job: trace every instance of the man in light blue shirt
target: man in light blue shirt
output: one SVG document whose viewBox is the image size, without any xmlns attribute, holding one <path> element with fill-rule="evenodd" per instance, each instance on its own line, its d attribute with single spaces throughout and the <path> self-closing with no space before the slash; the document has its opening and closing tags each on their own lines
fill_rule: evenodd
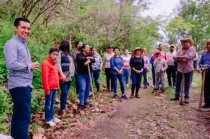
<svg viewBox="0 0 210 139">
<path fill-rule="evenodd" d="M 122 97 L 123 99 L 127 99 L 126 94 L 125 96 L 125 92 L 123 80 L 123 72 L 124 66 L 122 57 L 119 56 L 120 49 L 118 48 L 114 48 L 114 53 L 116 54 L 112 57 L 111 57 L 110 61 L 111 69 L 111 73 L 113 77 L 114 83 L 114 94 L 113 98 L 117 98 L 117 79 L 118 79 L 120 83 L 120 87 L 122 92 Z"/>
<path fill-rule="evenodd" d="M 28 128 L 30 121 L 30 105 L 32 88 L 33 74 L 33 70 L 38 69 L 39 67 L 39 63 L 37 62 L 32 63 L 31 60 L 31 56 L 27 46 L 27 39 L 30 34 L 30 23 L 28 19 L 24 18 L 16 18 L 14 22 L 14 26 L 15 34 L 5 45 L 4 48 L 4 53 L 6 60 L 6 64 L 7 68 L 9 71 L 8 84 L 8 88 L 13 100 L 14 105 L 13 106 L 13 113 L 11 125 L 11 136 L 15 139 L 28 139 Z"/>
</svg>

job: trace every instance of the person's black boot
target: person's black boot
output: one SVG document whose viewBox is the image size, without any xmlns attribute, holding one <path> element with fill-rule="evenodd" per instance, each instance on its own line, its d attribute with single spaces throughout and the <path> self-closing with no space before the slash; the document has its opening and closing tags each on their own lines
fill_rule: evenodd
<svg viewBox="0 0 210 139">
<path fill-rule="evenodd" d="M 178 101 L 179 99 L 179 97 L 175 96 L 174 97 L 174 98 L 169 99 L 172 101 Z"/>
</svg>

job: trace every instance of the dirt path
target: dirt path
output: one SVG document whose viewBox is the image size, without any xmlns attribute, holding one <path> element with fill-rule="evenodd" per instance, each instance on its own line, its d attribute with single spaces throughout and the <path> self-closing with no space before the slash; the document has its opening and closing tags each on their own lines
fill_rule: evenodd
<svg viewBox="0 0 210 139">
<path fill-rule="evenodd" d="M 206 118 L 210 113 L 206 112 L 198 112 L 191 107 L 197 107 L 198 101 L 199 92 L 191 91 L 191 101 L 189 105 L 180 106 L 178 102 L 173 102 L 169 101 L 166 97 L 159 97 L 151 95 L 151 88 L 146 90 L 141 89 L 141 98 L 139 99 L 135 98 L 120 102 L 117 101 L 112 104 L 113 111 L 107 113 L 99 115 L 95 114 L 94 118 L 85 124 L 81 124 L 80 128 L 78 130 L 70 129 L 66 130 L 67 135 L 66 139 L 125 139 L 148 139 L 146 138 L 155 139 L 159 138 L 164 139 L 203 139 L 210 139 L 210 126 L 209 122 Z"/>
</svg>

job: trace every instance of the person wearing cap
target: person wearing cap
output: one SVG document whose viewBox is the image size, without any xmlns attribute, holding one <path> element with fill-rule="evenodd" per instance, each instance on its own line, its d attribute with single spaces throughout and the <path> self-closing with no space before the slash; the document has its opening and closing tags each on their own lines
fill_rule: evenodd
<svg viewBox="0 0 210 139">
<path fill-rule="evenodd" d="M 141 82 L 144 66 L 144 60 L 141 55 L 143 51 L 143 50 L 138 47 L 133 51 L 133 55 L 130 60 L 131 74 L 132 85 L 131 88 L 131 94 L 130 98 L 133 98 L 134 97 L 134 93 L 135 91 L 135 96 L 136 98 L 140 98 L 139 95 L 140 84 Z"/>
<path fill-rule="evenodd" d="M 200 69 L 205 65 L 206 66 L 207 64 L 208 68 L 206 71 L 206 74 L 204 86 L 204 104 L 205 102 L 204 106 L 201 107 L 204 108 L 210 108 L 210 40 L 206 41 L 206 47 L 207 51 L 202 53 L 202 55 L 198 65 L 199 65 Z"/>
<path fill-rule="evenodd" d="M 162 44 L 159 44 L 157 50 L 158 51 L 159 51 L 163 59 L 165 59 L 167 62 L 167 56 L 165 51 L 164 53 L 163 46 Z M 154 57 L 154 61 L 157 57 L 156 54 L 156 50 L 153 55 Z"/>
<path fill-rule="evenodd" d="M 155 94 L 157 95 L 164 96 L 165 94 L 165 90 L 164 75 L 165 73 L 164 72 L 166 71 L 167 67 L 168 67 L 166 62 L 164 58 L 163 60 L 161 53 L 160 52 L 156 52 L 156 55 L 157 57 L 154 62 L 155 74 L 155 82 L 156 80 L 155 86 L 152 93 L 158 92 Z M 161 83 L 161 88 L 160 88 L 159 87 L 160 81 Z M 158 90 L 160 89 L 160 92 L 159 94 Z"/>
<path fill-rule="evenodd" d="M 129 86 L 129 78 L 131 70 L 130 67 L 129 63 L 131 58 L 131 54 L 130 56 L 129 53 L 128 49 L 126 49 L 125 48 L 124 53 L 121 57 L 123 58 L 124 65 L 124 69 L 123 74 L 125 83 L 128 88 Z"/>
<path fill-rule="evenodd" d="M 170 44 L 169 50 L 170 51 L 166 53 L 168 59 L 167 61 L 168 67 L 166 71 L 168 80 L 168 85 L 171 87 L 175 88 L 176 82 L 176 67 L 175 62 L 173 58 L 175 55 L 176 57 L 176 52 L 175 48 L 176 48 L 174 44 L 172 44 L 171 46 Z M 172 82 L 171 80 L 172 78 Z"/>
<path fill-rule="evenodd" d="M 191 46 L 193 46 L 193 40 L 189 38 L 185 38 L 181 40 L 182 48 L 178 50 L 176 55 L 174 58 L 177 62 L 178 64 L 176 80 L 176 87 L 175 94 L 174 98 L 170 99 L 173 101 L 175 101 L 179 100 L 181 90 L 182 74 L 184 77 L 184 99 L 185 97 L 184 103 L 188 104 L 189 102 L 189 92 L 191 80 L 192 74 L 194 69 L 193 64 L 193 60 L 196 54 L 195 53 L 195 49 Z"/>
<path fill-rule="evenodd" d="M 108 52 L 104 54 L 103 61 L 103 62 L 105 69 L 106 81 L 107 89 L 109 92 L 113 91 L 113 80 L 111 72 L 110 61 L 111 57 L 114 56 L 113 49 L 113 48 L 110 44 L 110 47 L 109 45 L 107 49 L 108 51 Z M 110 83 L 111 81 L 111 85 L 110 87 Z"/>
<path fill-rule="evenodd" d="M 114 47 L 114 51 L 115 55 L 112 57 L 111 57 L 110 61 L 111 69 L 111 73 L 113 77 L 114 81 L 114 94 L 113 98 L 116 99 L 117 97 L 117 79 L 119 80 L 120 84 L 121 91 L 122 93 L 122 97 L 123 99 L 127 99 L 126 95 L 125 94 L 125 90 L 123 80 L 123 71 L 124 67 L 123 60 L 121 56 L 119 56 L 120 52 L 120 50 L 117 46 L 115 49 Z"/>
</svg>

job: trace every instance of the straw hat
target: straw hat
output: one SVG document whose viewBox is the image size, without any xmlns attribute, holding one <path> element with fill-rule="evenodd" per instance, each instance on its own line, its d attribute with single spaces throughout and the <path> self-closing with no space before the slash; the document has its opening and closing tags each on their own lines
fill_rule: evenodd
<svg viewBox="0 0 210 139">
<path fill-rule="evenodd" d="M 135 53 L 138 49 L 139 50 L 141 51 L 141 48 L 140 47 L 136 47 L 134 50 Z"/>
<path fill-rule="evenodd" d="M 169 47 L 169 48 L 173 47 L 176 48 L 175 44 L 171 44 Z"/>
<path fill-rule="evenodd" d="M 181 40 L 180 40 L 182 44 L 182 46 L 185 42 L 189 42 L 192 47 L 193 45 L 193 40 L 190 38 L 185 38 Z"/>
</svg>

